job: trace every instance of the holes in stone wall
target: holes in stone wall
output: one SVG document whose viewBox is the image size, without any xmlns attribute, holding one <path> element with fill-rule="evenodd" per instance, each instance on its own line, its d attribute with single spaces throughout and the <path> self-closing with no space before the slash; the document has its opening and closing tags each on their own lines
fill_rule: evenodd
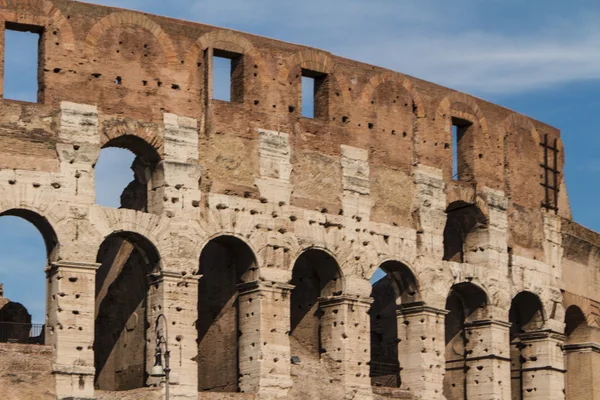
<svg viewBox="0 0 600 400">
<path fill-rule="evenodd" d="M 212 99 L 230 102 L 243 102 L 243 84 L 244 80 L 243 71 L 243 58 L 241 54 L 231 52 L 217 49 L 213 49 L 212 66 Z"/>
<path fill-rule="evenodd" d="M 4 69 L 4 98 L 8 99 L 32 102 L 41 102 L 43 99 L 43 67 L 40 60 L 43 60 L 43 46 L 41 46 L 43 34 L 43 27 L 32 25 L 20 24 L 7 22 L 5 34 L 4 60 L 5 64 Z"/>
</svg>

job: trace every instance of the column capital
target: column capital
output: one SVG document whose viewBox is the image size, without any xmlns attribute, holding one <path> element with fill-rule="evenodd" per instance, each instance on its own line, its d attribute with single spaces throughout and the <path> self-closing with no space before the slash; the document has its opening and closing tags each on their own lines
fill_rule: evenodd
<svg viewBox="0 0 600 400">
<path fill-rule="evenodd" d="M 340 305 L 345 304 L 359 304 L 369 306 L 375 301 L 370 297 L 366 297 L 346 295 L 338 295 L 340 296 L 325 297 L 321 297 L 318 299 L 320 306 L 328 307 Z"/>
<path fill-rule="evenodd" d="M 486 319 L 488 320 L 478 320 L 470 322 L 465 323 L 465 327 L 468 328 L 480 328 L 493 326 L 507 329 L 511 329 L 512 323 L 506 321 L 498 320 Z"/>
<path fill-rule="evenodd" d="M 52 274 L 58 272 L 58 270 L 65 271 L 63 270 L 78 272 L 95 272 L 102 264 L 98 263 L 80 262 L 63 260 L 51 263 L 44 271 L 48 274 Z"/>
<path fill-rule="evenodd" d="M 582 343 L 570 344 L 566 344 L 562 347 L 566 353 L 582 353 L 589 352 L 600 353 L 600 344 L 595 342 L 586 342 Z"/>
<path fill-rule="evenodd" d="M 562 333 L 550 330 L 540 330 L 538 331 L 526 332 L 519 334 L 519 339 L 522 341 L 537 341 L 547 339 L 552 339 L 564 342 L 565 340 L 565 335 Z"/>
<path fill-rule="evenodd" d="M 180 281 L 197 282 L 203 275 L 196 275 L 188 274 L 184 275 L 180 272 L 169 271 L 162 270 L 157 272 L 149 274 L 150 278 L 156 283 L 159 283 L 165 281 Z"/>
<path fill-rule="evenodd" d="M 246 294 L 263 291 L 282 292 L 289 292 L 295 287 L 291 284 L 276 282 L 255 280 L 257 281 L 245 282 L 237 285 L 237 289 L 240 294 Z"/>
<path fill-rule="evenodd" d="M 416 314 L 426 314 L 438 316 L 445 316 L 449 311 L 444 309 L 440 309 L 420 303 L 413 303 L 406 305 L 399 305 L 396 311 L 397 315 L 410 316 Z"/>
</svg>

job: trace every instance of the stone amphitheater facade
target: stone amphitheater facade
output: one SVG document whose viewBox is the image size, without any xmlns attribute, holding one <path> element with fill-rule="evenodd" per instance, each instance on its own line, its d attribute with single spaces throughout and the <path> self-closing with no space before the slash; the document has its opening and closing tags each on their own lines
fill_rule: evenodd
<svg viewBox="0 0 600 400">
<path fill-rule="evenodd" d="M 564 150 L 558 129 L 483 100 L 392 71 L 341 58 L 324 51 L 221 28 L 67 0 L 0 0 L 1 29 L 28 30 L 41 34 L 38 103 L 0 100 L 0 214 L 23 217 L 40 229 L 48 249 L 45 341 L 52 349 L 52 369 L 57 399 L 91 399 L 103 393 L 163 385 L 148 374 L 153 363 L 158 314 L 168 318 L 172 398 L 226 398 L 369 399 L 390 396 L 429 400 L 600 399 L 600 235 L 572 221 L 564 176 Z M 135 179 L 123 193 L 121 209 L 95 205 L 94 168 L 102 148 L 123 147 L 135 153 Z M 231 59 L 231 101 L 213 100 L 213 57 Z M 314 117 L 302 117 L 302 76 L 314 78 Z M 457 131 L 458 174 L 452 177 L 453 129 Z M 372 286 L 371 279 L 379 267 L 386 276 Z"/>
</svg>

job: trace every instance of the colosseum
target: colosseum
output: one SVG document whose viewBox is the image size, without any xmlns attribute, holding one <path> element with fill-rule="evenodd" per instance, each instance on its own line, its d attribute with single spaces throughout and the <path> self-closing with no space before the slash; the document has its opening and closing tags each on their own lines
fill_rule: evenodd
<svg viewBox="0 0 600 400">
<path fill-rule="evenodd" d="M 277 399 L 600 400 L 600 235 L 572 221 L 564 175 L 564 150 L 558 129 L 480 99 L 403 74 L 345 59 L 321 50 L 211 26 L 67 0 L 0 0 L 1 36 L 8 30 L 33 32 L 40 36 L 37 103 L 0 99 L 0 215 L 18 216 L 34 224 L 43 236 L 47 251 L 45 325 L 36 345 L 0 337 L 0 394 L 6 399 Z M 120 147 L 135 153 L 134 178 L 122 194 L 120 209 L 95 204 L 95 166 L 102 148 Z M 230 64 L 228 100 L 214 99 L 213 61 L 219 58 Z M 27 317 L 27 310 L 7 309 L 0 294 L 1 321 Z M 36 369 L 39 393 L 32 393 L 24 365 Z M 303 90 L 302 78 L 313 83 L 314 90 Z M 301 106 L 313 102 L 310 114 Z"/>
</svg>

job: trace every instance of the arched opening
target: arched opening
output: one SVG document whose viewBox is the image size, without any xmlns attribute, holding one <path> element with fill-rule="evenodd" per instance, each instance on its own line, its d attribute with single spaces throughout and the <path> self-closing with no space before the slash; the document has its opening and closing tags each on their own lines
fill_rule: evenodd
<svg viewBox="0 0 600 400">
<path fill-rule="evenodd" d="M 461 201 L 457 201 L 450 204 L 446 210 L 447 218 L 444 233 L 444 251 L 443 260 L 463 263 L 467 261 L 465 256 L 469 249 L 477 247 L 475 231 L 487 228 L 487 219 L 483 213 L 474 205 Z"/>
<path fill-rule="evenodd" d="M 56 259 L 58 252 L 58 239 L 51 225 L 45 218 L 34 212 L 23 209 L 13 209 L 0 213 L 0 240 L 3 245 L 3 249 L 0 253 L 0 271 L 2 278 L 0 285 L 0 342 L 27 343 L 45 344 L 45 331 L 44 327 L 48 310 L 46 295 L 48 287 L 44 270 Z"/>
<path fill-rule="evenodd" d="M 581 382 L 595 382 L 598 374 L 597 369 L 593 367 L 597 362 L 598 355 L 596 349 L 590 349 L 590 343 L 597 343 L 597 329 L 590 327 L 587 322 L 587 319 L 583 311 L 577 305 L 570 305 L 565 312 L 565 333 L 566 339 L 564 348 L 565 350 L 566 372 L 565 380 L 566 398 L 575 400 L 592 399 L 598 395 L 595 385 L 588 386 Z"/>
<path fill-rule="evenodd" d="M 509 314 L 509 321 L 511 324 L 510 334 L 511 378 L 511 391 L 513 400 L 519 400 L 523 399 L 523 354 L 522 352 L 524 347 L 520 337 L 523 333 L 536 331 L 541 329 L 544 324 L 543 306 L 538 296 L 530 292 L 523 291 L 513 298 Z"/>
<path fill-rule="evenodd" d="M 97 389 L 111 391 L 129 390 L 145 386 L 148 376 L 147 331 L 154 321 L 148 321 L 148 311 L 151 307 L 149 295 L 150 283 L 150 274 L 157 272 L 160 267 L 160 258 L 157 250 L 147 239 L 136 233 L 120 232 L 108 236 L 101 245 L 97 257 L 97 262 L 101 264 L 96 273 L 96 297 L 94 349 L 96 374 L 95 385 Z"/>
<path fill-rule="evenodd" d="M 419 303 L 420 298 L 416 279 L 410 269 L 405 265 L 396 261 L 389 261 L 382 264 L 375 273 L 373 277 L 380 277 L 373 284 L 371 295 L 374 301 L 369 311 L 370 321 L 371 345 L 370 373 L 372 385 L 388 387 L 400 387 L 401 381 L 400 369 L 401 369 L 400 361 L 402 357 L 399 353 L 398 344 L 400 339 L 399 334 L 397 311 L 398 307 L 405 307 Z"/>
<path fill-rule="evenodd" d="M 201 253 L 200 260 L 198 298 L 198 319 L 196 324 L 198 335 L 198 379 L 199 391 L 239 392 L 239 324 L 238 285 L 255 279 L 257 264 L 255 256 L 250 247 L 240 239 L 230 236 L 220 236 L 208 242 Z"/>
<path fill-rule="evenodd" d="M 467 325 L 471 322 L 483 319 L 483 314 L 488 303 L 486 294 L 482 289 L 471 283 L 460 283 L 453 286 L 446 302 L 446 309 L 448 313 L 445 320 L 445 346 L 446 374 L 444 378 L 444 394 L 448 400 L 463 400 L 468 398 L 467 387 L 468 359 L 469 355 Z"/>
<path fill-rule="evenodd" d="M 98 161 L 95 166 L 95 178 L 96 204 L 109 207 L 129 209 L 145 212 L 161 212 L 157 208 L 157 204 L 154 200 L 154 193 L 158 187 L 161 179 L 158 166 L 160 157 L 154 148 L 142 139 L 132 135 L 124 135 L 109 141 L 101 151 Z"/>
<path fill-rule="evenodd" d="M 341 274 L 336 260 L 330 255 L 324 251 L 315 249 L 308 249 L 298 258 L 293 268 L 291 283 L 294 287 L 291 294 L 290 330 L 292 355 L 302 354 L 318 361 L 321 353 L 321 335 L 319 298 L 329 297 L 342 294 L 342 287 Z"/>
</svg>

